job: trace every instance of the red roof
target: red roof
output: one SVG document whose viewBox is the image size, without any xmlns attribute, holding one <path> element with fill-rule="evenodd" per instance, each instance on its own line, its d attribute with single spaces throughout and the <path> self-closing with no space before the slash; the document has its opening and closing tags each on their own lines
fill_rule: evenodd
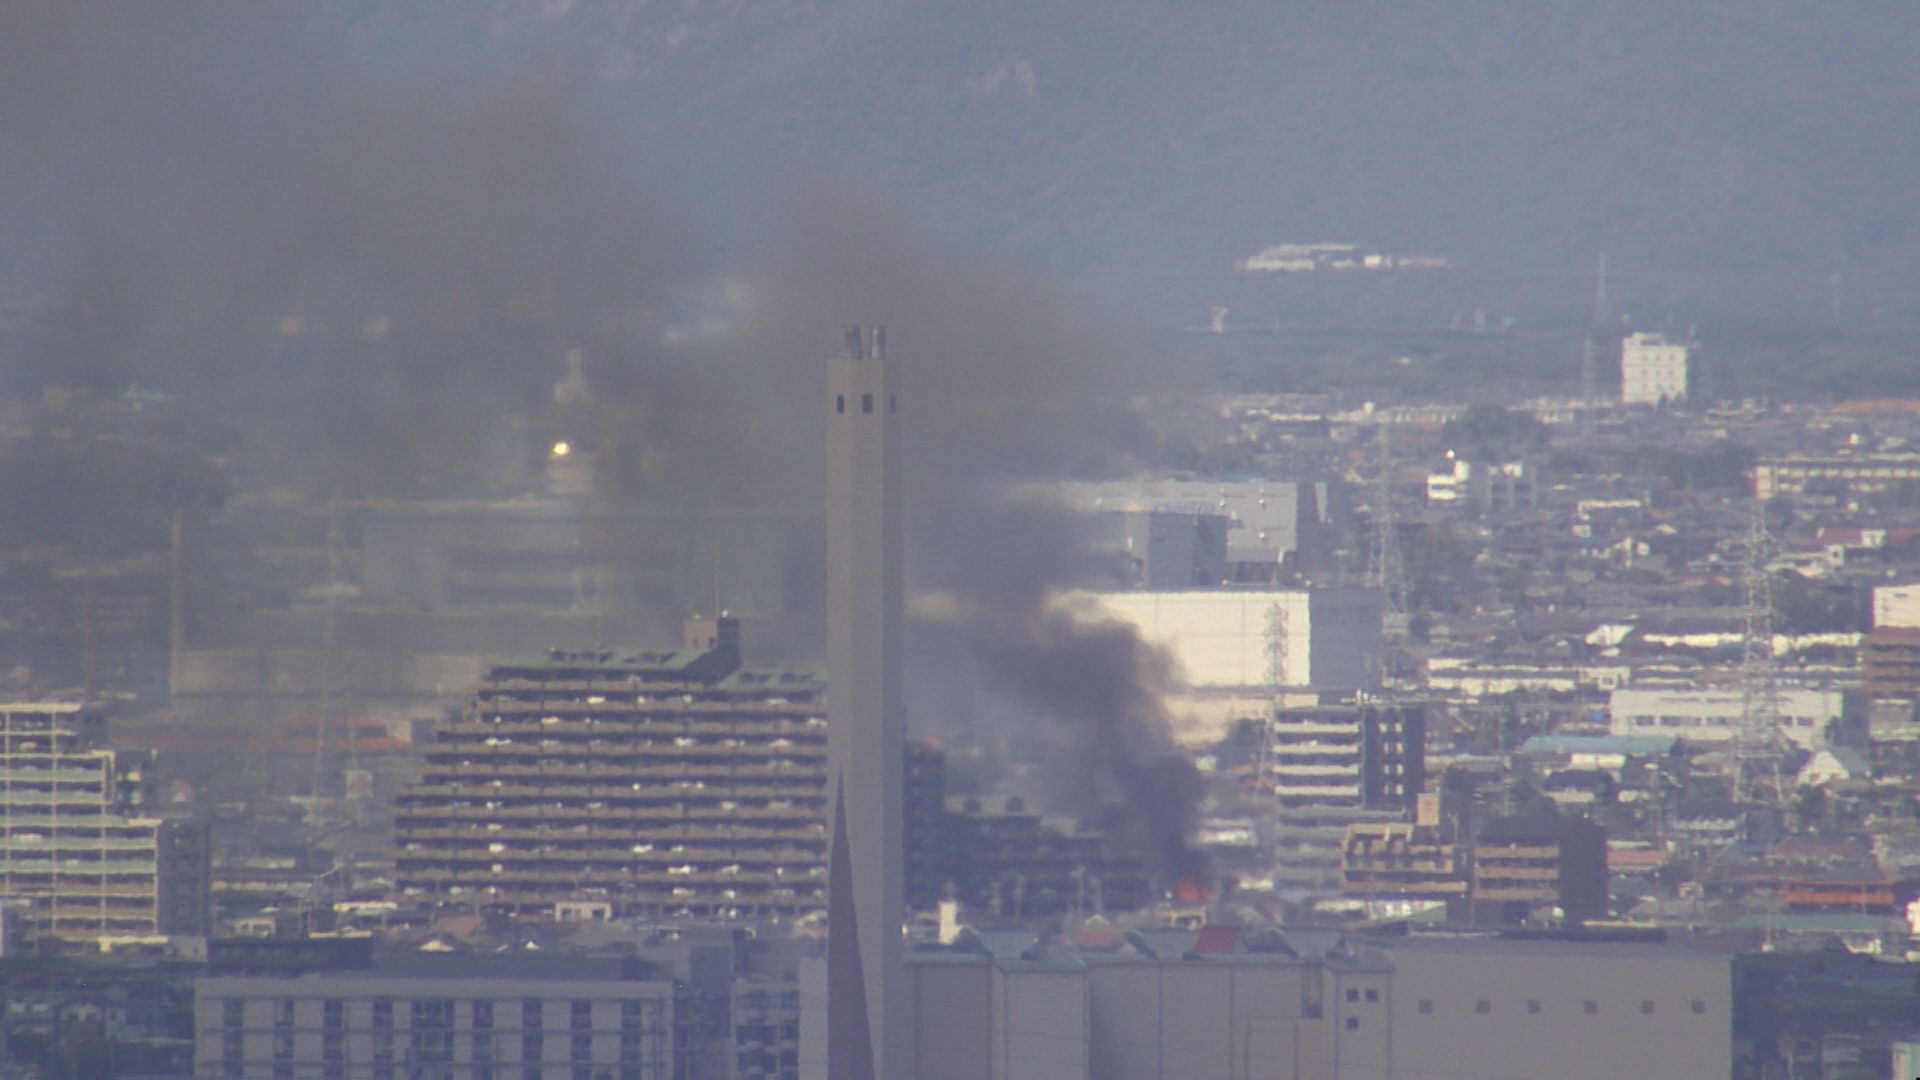
<svg viewBox="0 0 1920 1080">
<path fill-rule="evenodd" d="M 1194 954 L 1228 954 L 1237 952 L 1241 930 L 1238 925 L 1208 925 L 1200 929 L 1191 949 Z"/>
</svg>

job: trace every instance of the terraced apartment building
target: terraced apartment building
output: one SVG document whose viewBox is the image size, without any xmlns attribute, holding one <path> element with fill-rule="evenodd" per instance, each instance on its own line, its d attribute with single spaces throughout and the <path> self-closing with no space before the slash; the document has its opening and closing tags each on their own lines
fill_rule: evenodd
<svg viewBox="0 0 1920 1080">
<path fill-rule="evenodd" d="M 727 917 L 786 916 L 821 909 L 825 900 L 825 764 L 827 728 L 824 678 L 815 672 L 742 668 L 738 621 L 724 618 L 689 619 L 682 648 L 664 651 L 556 650 L 541 658 L 494 665 L 460 715 L 437 725 L 421 747 L 422 777 L 399 794 L 396 809 L 396 880 L 404 894 L 419 901 L 536 913 L 568 900 L 604 899 L 619 913 Z"/>
</svg>

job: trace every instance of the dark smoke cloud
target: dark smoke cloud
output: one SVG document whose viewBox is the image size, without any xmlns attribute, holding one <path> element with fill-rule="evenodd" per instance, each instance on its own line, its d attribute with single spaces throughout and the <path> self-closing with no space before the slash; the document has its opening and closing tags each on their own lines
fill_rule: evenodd
<svg viewBox="0 0 1920 1080">
<path fill-rule="evenodd" d="M 910 459 L 906 475 L 910 579 L 937 602 L 919 605 L 910 643 L 909 685 L 917 724 L 961 738 L 988 739 L 1030 725 L 1017 746 L 1048 757 L 1034 765 L 1047 790 L 1022 792 L 1102 825 L 1167 878 L 1202 872 L 1202 861 L 1188 844 L 1203 788 L 1189 755 L 1173 742 L 1162 695 L 1172 682 L 1168 659 L 1127 626 L 1065 601 L 1066 590 L 1093 584 L 1099 565 L 1089 521 L 1053 503 L 1009 496 L 1014 481 L 1123 474 L 1139 466 L 1154 439 L 1141 413 L 1140 397 L 1177 387 L 1133 341 L 1119 335 L 1119 320 L 1045 282 L 930 254 L 907 226 L 869 204 L 818 191 L 797 198 L 764 270 L 756 317 L 771 351 L 802 327 L 820 343 L 801 357 L 803 401 L 817 397 L 818 357 L 838 346 L 832 332 L 842 322 L 887 323 L 892 351 L 901 364 Z"/>
<path fill-rule="evenodd" d="M 350 492 L 486 490 L 500 414 L 537 411 L 569 347 L 593 345 L 596 367 L 642 369 L 622 380 L 666 403 L 683 384 L 658 355 L 657 334 L 702 280 L 694 242 L 672 218 L 638 197 L 631 171 L 586 130 L 564 80 L 446 70 L 364 70 L 337 36 L 314 32 L 296 5 L 176 2 L 122 6 L 25 2 L 0 15 L 6 73 L 0 75 L 0 168 L 16 182 L 5 215 L 49 222 L 54 302 L 8 341 L 7 383 L 22 391 L 55 384 L 111 391 L 138 382 L 215 406 L 251 438 L 250 481 Z"/>
<path fill-rule="evenodd" d="M 0 168 L 5 219 L 45 221 L 56 253 L 51 306 L 3 342 L 5 388 L 157 386 L 215 409 L 246 436 L 242 483 L 328 494 L 493 494 L 525 481 L 497 463 L 523 458 L 533 435 L 512 418 L 540 414 L 568 349 L 583 348 L 601 405 L 607 477 L 628 501 L 686 509 L 818 497 L 821 366 L 847 323 L 885 323 L 907 373 L 911 574 L 917 586 L 956 598 L 961 613 L 915 635 L 914 680 L 954 691 L 917 695 L 924 725 L 952 727 L 972 716 L 1037 717 L 1058 730 L 1054 802 L 1098 819 L 1170 873 L 1192 869 L 1184 848 L 1199 788 L 1158 704 L 1167 662 L 1126 629 L 1056 606 L 1057 592 L 1081 582 L 1087 538 L 1071 514 L 1002 496 L 1013 479 L 1124 473 L 1151 441 L 1137 398 L 1166 387 L 1160 368 L 1086 304 L 1034 278 L 931 253 L 909 225 L 831 180 L 798 185 L 738 265 L 723 265 L 673 212 L 648 199 L 580 83 L 551 66 L 367 65 L 354 40 L 315 23 L 326 4 L 165 2 L 118 5 L 23 0 L 0 11 Z"/>
<path fill-rule="evenodd" d="M 1205 878 L 1206 860 L 1190 845 L 1205 784 L 1189 755 L 1173 742 L 1163 695 L 1178 683 L 1167 653 L 1147 645 L 1132 627 L 1062 596 L 1035 603 L 1011 602 L 1003 596 L 979 604 L 949 599 L 920 603 L 922 656 L 965 657 L 982 686 L 1021 705 L 1018 714 L 1040 718 L 1052 739 L 1026 737 L 1019 746 L 1052 745 L 1038 772 L 1049 781 L 1049 801 L 1072 809 L 1142 856 L 1149 867 L 1168 882 L 1184 877 Z"/>
</svg>

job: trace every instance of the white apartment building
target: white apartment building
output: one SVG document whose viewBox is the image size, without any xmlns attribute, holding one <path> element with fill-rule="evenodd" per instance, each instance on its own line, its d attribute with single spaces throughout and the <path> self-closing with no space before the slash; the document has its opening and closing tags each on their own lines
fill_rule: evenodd
<svg viewBox="0 0 1920 1080">
<path fill-rule="evenodd" d="M 1662 334 L 1641 332 L 1629 335 L 1621 342 L 1621 402 L 1625 405 L 1656 405 L 1683 400 L 1687 397 L 1689 350 L 1687 345 L 1671 342 Z"/>
<path fill-rule="evenodd" d="M 156 936 L 183 923 L 169 907 L 178 897 L 168 893 L 177 885 L 191 893 L 192 883 L 169 880 L 178 868 L 166 858 L 171 841 L 165 820 L 135 814 L 133 792 L 112 751 L 96 747 L 97 718 L 73 703 L 0 703 L 0 896 L 20 897 L 30 903 L 32 924 L 41 932 L 74 939 Z"/>
</svg>

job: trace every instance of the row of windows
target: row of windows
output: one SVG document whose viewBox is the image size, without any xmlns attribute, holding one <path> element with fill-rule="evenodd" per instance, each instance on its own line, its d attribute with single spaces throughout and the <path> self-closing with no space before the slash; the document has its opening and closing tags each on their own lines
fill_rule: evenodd
<svg viewBox="0 0 1920 1080">
<path fill-rule="evenodd" d="M 1479 1015 L 1491 1015 L 1493 1011 L 1493 999 L 1481 998 L 1474 1001 L 1474 1014 Z M 1541 999 L 1526 999 L 1525 1010 L 1528 1015 L 1542 1015 L 1545 1010 Z M 1582 1002 L 1583 1015 L 1598 1015 L 1601 1010 L 1599 1000 L 1587 999 Z M 1657 1011 L 1656 1002 L 1650 998 L 1639 1001 L 1638 1012 L 1643 1015 L 1654 1015 Z M 1432 1014 L 1436 1011 L 1434 999 L 1418 999 L 1417 1011 L 1422 1014 Z M 1692 999 L 1688 1005 L 1692 1014 L 1702 1015 L 1708 1012 L 1707 1003 L 1701 999 Z"/>
<path fill-rule="evenodd" d="M 455 999 L 422 999 L 408 1002 L 409 1026 L 418 1029 L 451 1029 L 455 1024 Z M 620 1027 L 624 1030 L 639 1029 L 648 1010 L 657 1010 L 658 1002 L 623 999 L 620 1003 Z M 569 1031 L 593 1031 L 593 1000 L 571 998 L 568 1002 Z M 221 1002 L 223 1027 L 231 1034 L 245 1027 L 245 998 L 226 998 Z M 370 1003 L 371 1027 L 379 1032 L 394 1028 L 395 1015 L 393 998 L 377 998 Z M 272 1003 L 272 1023 L 275 1030 L 290 1031 L 295 1027 L 296 1003 L 293 998 L 279 998 Z M 527 998 L 520 1003 L 521 1027 L 537 1031 L 544 1026 L 545 999 Z M 469 1001 L 472 1028 L 485 1031 L 495 1026 L 495 1001 L 482 999 Z M 322 1002 L 322 1025 L 324 1030 L 339 1030 L 345 1026 L 345 1000 L 330 997 Z"/>
<path fill-rule="evenodd" d="M 860 396 L 861 413 L 871 415 L 875 408 L 875 395 L 863 392 Z M 837 414 L 845 414 L 847 410 L 847 400 L 846 395 L 836 395 L 835 404 L 835 410 Z M 892 413 L 897 412 L 897 397 L 889 394 L 888 401 L 888 411 Z"/>
</svg>

